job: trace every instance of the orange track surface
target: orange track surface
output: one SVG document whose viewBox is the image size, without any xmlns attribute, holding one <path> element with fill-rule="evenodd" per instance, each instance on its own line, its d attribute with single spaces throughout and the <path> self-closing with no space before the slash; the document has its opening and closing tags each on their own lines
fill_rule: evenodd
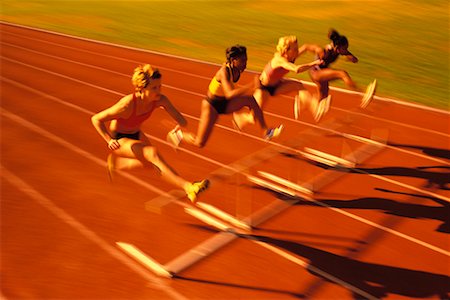
<svg viewBox="0 0 450 300">
<path fill-rule="evenodd" d="M 234 131 L 229 116 L 222 116 L 205 149 L 184 146 L 176 153 L 165 141 L 165 135 L 175 124 L 163 110 L 157 110 L 143 128 L 162 155 L 182 176 L 190 180 L 210 178 L 213 186 L 200 199 L 240 219 L 250 218 L 255 226 L 251 233 L 237 235 L 220 231 L 185 212 L 186 198 L 164 202 L 164 193 L 177 193 L 153 171 L 138 170 L 118 175 L 113 185 L 108 181 L 105 165 L 108 148 L 90 123 L 90 116 L 112 104 L 131 90 L 130 76 L 135 66 L 146 62 L 159 67 L 163 75 L 163 91 L 186 117 L 191 131 L 197 128 L 201 100 L 211 77 L 217 69 L 216 65 L 1 24 L 1 168 L 2 195 L 1 200 L 1 294 L 8 299 L 330 299 L 375 298 L 393 299 L 449 297 L 449 257 L 449 114 L 376 98 L 366 110 L 358 109 L 361 96 L 334 90 L 332 108 L 319 124 L 314 124 L 310 115 L 304 112 L 298 122 L 292 119 L 293 97 L 280 97 L 269 101 L 266 117 L 270 125 L 285 124 L 285 130 L 280 138 L 272 143 L 262 141 L 258 128 L 249 128 L 243 135 Z M 117 241 L 132 245 L 163 266 L 193 248 L 197 254 L 203 252 L 196 246 L 211 239 L 228 240 L 222 247 L 168 279 L 156 275 L 118 247 Z M 313 182 L 314 199 L 287 196 L 259 186 L 247 180 L 245 174 L 260 177 L 257 171 L 264 171 L 297 183 Z M 305 146 L 341 157 L 356 152 L 357 165 L 355 169 L 332 168 L 305 159 L 300 152 Z M 342 133 L 369 138 L 388 136 L 386 147 L 371 146 Z M 267 210 L 258 221 L 255 216 L 261 209 L 285 204 L 279 211 Z M 254 79 L 250 71 L 242 78 L 244 83 Z"/>
</svg>

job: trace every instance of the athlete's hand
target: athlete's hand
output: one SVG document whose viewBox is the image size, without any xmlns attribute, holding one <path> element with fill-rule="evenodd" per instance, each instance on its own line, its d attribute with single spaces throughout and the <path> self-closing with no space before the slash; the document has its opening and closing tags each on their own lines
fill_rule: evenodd
<svg viewBox="0 0 450 300">
<path fill-rule="evenodd" d="M 108 148 L 111 150 L 116 150 L 120 148 L 120 145 L 117 139 L 110 139 L 108 143 Z"/>
</svg>

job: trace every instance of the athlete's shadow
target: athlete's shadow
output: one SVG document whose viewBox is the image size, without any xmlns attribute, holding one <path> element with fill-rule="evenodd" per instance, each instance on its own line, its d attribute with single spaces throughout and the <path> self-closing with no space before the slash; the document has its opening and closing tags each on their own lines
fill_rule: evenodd
<svg viewBox="0 0 450 300">
<path fill-rule="evenodd" d="M 391 294 L 417 298 L 425 298 L 437 296 L 441 299 L 449 299 L 450 287 L 450 279 L 448 276 L 416 270 L 412 270 L 384 265 L 364 262 L 358 260 L 345 257 L 292 241 L 276 239 L 268 237 L 250 235 L 252 236 L 243 236 L 251 239 L 255 239 L 284 249 L 308 260 L 309 264 L 307 269 L 310 273 L 327 281 L 332 281 L 320 272 L 323 272 L 349 284 L 377 298 L 382 298 Z M 356 292 L 352 291 L 353 299 L 364 299 L 364 297 Z M 314 295 L 306 295 L 310 297 Z"/>
<path fill-rule="evenodd" d="M 431 196 L 412 194 L 376 188 L 377 190 L 389 193 L 400 194 L 414 197 L 430 199 L 440 204 L 442 206 L 431 206 L 398 202 L 390 199 L 369 197 L 348 200 L 318 199 L 316 201 L 335 208 L 352 209 L 350 208 L 361 209 L 375 209 L 382 210 L 387 214 L 416 219 L 432 219 L 442 221 L 443 223 L 437 227 L 436 231 L 444 233 L 450 233 L 450 220 L 449 216 L 450 208 L 450 203 Z M 312 206 L 317 206 L 319 205 L 299 197 L 294 197 L 277 192 L 263 187 L 253 186 L 253 188 L 265 191 L 272 194 L 277 198 L 284 201 L 291 200 L 296 200 L 295 205 Z"/>
<path fill-rule="evenodd" d="M 427 182 L 424 186 L 427 188 L 431 188 L 436 187 L 440 189 L 446 190 L 450 190 L 448 186 L 450 182 L 450 172 L 440 172 L 426 171 L 432 169 L 439 169 L 450 170 L 450 167 L 444 166 L 426 166 L 413 168 L 399 167 L 391 167 L 369 168 L 356 167 L 355 169 L 342 167 L 340 166 L 336 167 L 332 167 L 321 163 L 312 161 L 307 161 L 310 163 L 324 169 L 333 169 L 337 171 L 354 173 L 357 174 L 361 174 L 361 171 L 367 173 L 377 175 L 412 177 L 424 179 Z"/>
<path fill-rule="evenodd" d="M 400 194 L 420 198 L 425 198 L 436 202 L 442 206 L 431 206 L 419 204 L 404 203 L 384 198 L 372 198 L 368 197 L 351 200 L 339 200 L 323 199 L 317 200 L 322 203 L 337 208 L 373 209 L 382 210 L 384 213 L 408 218 L 419 219 L 432 219 L 444 222 L 435 230 L 444 233 L 450 233 L 450 219 L 449 215 L 450 211 L 450 205 L 448 202 L 430 196 L 413 194 L 382 189 L 377 188 L 377 190 L 389 193 Z"/>
<path fill-rule="evenodd" d="M 435 157 L 441 158 L 450 159 L 450 151 L 446 149 L 434 148 L 422 146 L 413 145 L 401 144 L 392 143 L 388 143 L 388 145 L 403 148 L 409 148 L 421 150 L 424 154 Z"/>
</svg>

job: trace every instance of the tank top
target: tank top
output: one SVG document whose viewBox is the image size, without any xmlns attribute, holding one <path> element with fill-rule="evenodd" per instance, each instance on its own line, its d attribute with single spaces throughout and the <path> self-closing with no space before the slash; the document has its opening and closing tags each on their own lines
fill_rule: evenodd
<svg viewBox="0 0 450 300">
<path fill-rule="evenodd" d="M 276 85 L 281 79 L 283 77 L 290 71 L 282 67 L 272 68 L 271 63 L 271 61 L 269 61 L 269 63 L 265 65 L 264 71 L 267 77 L 267 79 L 270 85 Z"/>
<path fill-rule="evenodd" d="M 225 97 L 223 96 L 225 96 L 221 82 L 218 81 L 216 77 L 217 76 L 214 76 L 211 81 L 208 88 L 211 94 L 215 96 Z M 235 83 L 239 80 L 240 76 L 240 73 L 235 80 L 233 77 L 233 73 L 230 65 L 228 64 L 226 64 L 226 70 L 229 77 L 232 78 L 232 82 Z"/>
<path fill-rule="evenodd" d="M 124 129 L 125 130 L 129 130 L 127 129 L 133 130 L 139 128 L 142 123 L 151 116 L 152 113 L 156 106 L 155 104 L 156 102 L 152 102 L 152 104 L 151 109 L 147 112 L 140 115 L 137 115 L 137 102 L 136 95 L 137 94 L 133 93 L 132 103 L 133 107 L 133 109 L 132 113 L 130 117 L 126 119 L 124 118 L 118 118 L 117 121 L 117 130 L 120 131 Z"/>
</svg>

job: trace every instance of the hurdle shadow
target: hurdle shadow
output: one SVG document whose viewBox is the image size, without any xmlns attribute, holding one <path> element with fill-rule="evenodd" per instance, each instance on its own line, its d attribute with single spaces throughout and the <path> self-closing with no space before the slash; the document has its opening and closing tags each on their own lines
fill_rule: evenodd
<svg viewBox="0 0 450 300">
<path fill-rule="evenodd" d="M 350 200 L 316 199 L 316 201 L 335 208 L 346 209 L 369 209 L 382 211 L 386 214 L 413 219 L 431 219 L 443 222 L 436 229 L 437 232 L 449 234 L 450 232 L 450 219 L 449 215 L 450 209 L 450 203 L 440 199 L 431 196 L 423 195 L 401 192 L 378 188 L 374 189 L 388 193 L 399 194 L 413 197 L 429 199 L 441 205 L 442 206 L 431 206 L 419 204 L 404 203 L 385 198 L 371 197 L 366 197 Z M 258 189 L 266 192 L 283 201 L 296 200 L 295 206 L 311 206 L 324 207 L 300 197 L 294 197 L 280 193 L 264 187 L 258 186 L 248 186 L 254 189 Z"/>
<path fill-rule="evenodd" d="M 424 187 L 429 188 L 436 188 L 444 190 L 450 190 L 449 184 L 450 182 L 450 172 L 438 172 L 428 171 L 428 169 L 439 169 L 450 170 L 450 167 L 444 166 L 425 166 L 413 168 L 401 167 L 391 167 L 369 168 L 357 167 L 353 169 L 340 166 L 335 167 L 326 165 L 322 163 L 313 161 L 306 160 L 311 164 L 327 170 L 333 170 L 343 172 L 347 172 L 355 174 L 362 174 L 359 172 L 364 172 L 370 174 L 376 175 L 393 176 L 412 177 L 426 180 Z"/>
<path fill-rule="evenodd" d="M 402 144 L 395 143 L 389 142 L 388 145 L 401 148 L 407 148 L 420 150 L 423 154 L 430 156 L 439 158 L 450 159 L 450 150 L 438 148 L 414 145 Z"/>
<path fill-rule="evenodd" d="M 431 196 L 414 194 L 388 190 L 377 188 L 375 189 L 387 193 L 401 194 L 413 197 L 429 199 L 441 205 L 442 206 L 431 206 L 419 204 L 405 203 L 400 202 L 385 198 L 366 197 L 350 200 L 316 199 L 317 201 L 335 208 L 348 209 L 369 209 L 382 211 L 386 214 L 413 219 L 431 219 L 443 222 L 436 229 L 437 232 L 446 233 L 446 234 L 450 233 L 450 219 L 449 215 L 450 211 L 450 204 L 446 201 L 435 198 Z"/>
<path fill-rule="evenodd" d="M 381 299 L 390 295 L 398 295 L 407 297 L 422 298 L 436 296 L 442 299 L 449 299 L 450 287 L 450 277 L 444 275 L 372 263 L 368 263 L 335 254 L 309 246 L 288 240 L 282 240 L 264 236 L 248 235 L 243 237 L 253 239 L 270 244 L 283 249 L 308 260 L 310 265 L 306 268 L 311 274 L 320 278 L 328 282 L 332 282 L 320 274 L 318 274 L 312 266 L 371 295 Z M 354 299 L 362 299 L 362 296 L 351 291 Z M 308 297 L 313 296 L 308 293 Z"/>
</svg>

